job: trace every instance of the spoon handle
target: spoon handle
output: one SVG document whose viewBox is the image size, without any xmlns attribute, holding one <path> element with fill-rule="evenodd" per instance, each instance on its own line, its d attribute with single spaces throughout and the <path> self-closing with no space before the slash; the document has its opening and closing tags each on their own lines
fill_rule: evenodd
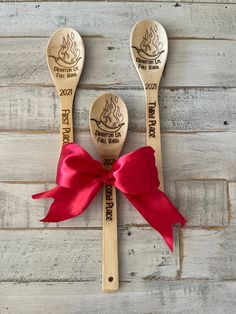
<svg viewBox="0 0 236 314">
<path fill-rule="evenodd" d="M 114 186 L 110 185 L 105 185 L 103 191 L 103 250 L 102 273 L 102 290 L 105 292 L 110 292 L 117 291 L 119 287 L 118 255 L 117 230 L 117 219 L 116 196 L 116 191 Z"/>
<path fill-rule="evenodd" d="M 160 183 L 159 189 L 164 192 L 163 179 L 162 154 L 161 147 L 160 121 L 159 115 L 158 94 L 158 88 L 157 84 L 146 84 L 146 87 L 151 86 L 151 87 L 155 87 L 157 88 L 149 89 L 145 88 L 146 106 L 146 127 L 147 145 L 152 147 L 155 151 L 155 155 L 156 163 L 158 171 L 158 175 Z"/>
<path fill-rule="evenodd" d="M 74 95 L 74 91 L 71 89 L 60 89 L 59 91 L 60 111 L 60 142 L 61 146 L 73 142 L 73 123 L 72 108 Z M 66 90 L 68 94 L 69 92 L 69 95 L 66 94 Z M 65 94 L 63 94 L 63 91 L 65 91 Z"/>
</svg>

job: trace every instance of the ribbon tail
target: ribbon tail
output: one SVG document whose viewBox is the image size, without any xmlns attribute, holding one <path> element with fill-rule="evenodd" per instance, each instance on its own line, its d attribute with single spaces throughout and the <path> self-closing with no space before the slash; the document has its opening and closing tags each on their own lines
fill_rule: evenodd
<svg viewBox="0 0 236 314">
<path fill-rule="evenodd" d="M 89 205 L 96 195 L 102 186 L 101 181 L 96 179 L 91 182 L 81 189 L 75 188 L 67 188 L 58 186 L 48 191 L 41 193 L 35 194 L 32 196 L 34 199 L 45 198 L 53 198 L 54 200 L 50 207 L 48 212 L 46 216 L 39 221 L 46 222 L 58 222 L 66 220 L 81 214 Z"/>
<path fill-rule="evenodd" d="M 169 199 L 164 193 L 158 190 L 151 192 L 147 193 L 131 194 L 124 194 L 132 204 L 141 214 L 150 225 L 159 232 L 165 241 L 172 252 L 173 252 L 173 231 L 172 224 L 180 223 L 182 227 L 186 222 L 185 218 L 181 215 Z"/>
<path fill-rule="evenodd" d="M 51 189 L 51 190 L 39 193 L 32 195 L 33 200 L 34 199 L 49 198 L 54 198 L 55 194 L 56 196 L 57 194 L 60 190 L 61 188 L 60 186 L 56 186 L 56 187 Z"/>
</svg>

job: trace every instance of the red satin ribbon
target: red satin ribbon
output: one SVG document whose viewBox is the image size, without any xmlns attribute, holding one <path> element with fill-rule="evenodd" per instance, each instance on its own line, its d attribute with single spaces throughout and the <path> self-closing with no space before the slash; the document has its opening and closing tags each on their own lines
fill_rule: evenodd
<svg viewBox="0 0 236 314">
<path fill-rule="evenodd" d="M 65 220 L 81 214 L 87 207 L 104 184 L 108 184 L 113 185 L 121 191 L 132 204 L 137 209 L 150 225 L 160 233 L 171 250 L 173 252 L 173 237 L 172 224 L 179 223 L 183 226 L 186 222 L 185 218 L 181 215 L 164 193 L 158 190 L 159 184 L 157 169 L 155 163 L 154 150 L 148 146 L 140 148 L 117 159 L 113 165 L 110 171 L 105 170 L 100 162 L 93 159 L 83 148 L 73 142 L 72 144 L 63 145 L 57 169 L 57 186 L 49 191 L 33 195 L 33 199 L 46 198 L 53 198 L 54 200 L 45 218 L 40 221 L 46 222 L 57 222 Z"/>
</svg>

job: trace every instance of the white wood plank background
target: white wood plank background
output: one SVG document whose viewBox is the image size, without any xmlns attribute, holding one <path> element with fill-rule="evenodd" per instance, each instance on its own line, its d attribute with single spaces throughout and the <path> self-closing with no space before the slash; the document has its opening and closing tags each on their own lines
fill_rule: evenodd
<svg viewBox="0 0 236 314">
<path fill-rule="evenodd" d="M 41 313 L 45 313 L 50 314 L 59 312 L 63 314 L 74 313 L 84 313 L 83 308 L 88 313 L 103 313 L 108 314 L 112 311 L 119 314 L 128 313 L 191 313 L 195 314 L 202 313 L 233 314 L 236 306 L 235 293 L 236 286 L 234 281 L 193 280 L 187 280 L 169 281 L 157 280 L 150 281 L 146 280 L 140 283 L 121 283 L 121 287 L 120 291 L 114 294 L 100 294 L 100 283 L 88 282 L 46 282 L 20 283 L 4 282 L 0 284 L 0 289 L 1 295 L 0 304 L 3 314 L 16 313 L 22 314 Z"/>
<path fill-rule="evenodd" d="M 166 2 L 155 3 L 149 2 L 136 2 L 132 3 L 126 2 L 97 2 L 62 2 L 53 3 L 48 2 L 36 3 L 32 2 L 24 3 L 1 3 L 1 13 L 0 28 L 4 37 L 12 36 L 47 37 L 57 28 L 71 25 L 75 28 L 83 35 L 95 37 L 109 37 L 114 36 L 120 39 L 129 38 L 131 27 L 140 19 L 146 17 L 154 18 L 160 21 L 165 27 L 168 33 L 168 36 L 181 38 L 186 37 L 221 39 L 235 39 L 235 13 L 236 9 L 234 4 L 219 4 L 183 3 L 178 8 L 175 1 L 170 3 Z"/>
<path fill-rule="evenodd" d="M 236 88 L 185 88 L 173 89 L 161 88 L 159 95 L 159 100 L 161 119 L 161 127 L 162 131 L 174 132 L 189 131 L 236 131 L 236 122 L 234 118 L 236 114 L 235 104 L 236 92 Z M 0 87 L 1 98 L 0 109 L 2 131 L 15 130 L 28 130 L 54 132 L 59 131 L 59 119 L 58 115 L 59 107 L 58 99 L 55 91 L 53 87 L 10 87 Z M 118 89 L 112 92 L 119 94 L 128 106 L 129 114 L 132 118 L 129 123 L 129 130 L 134 130 L 145 131 L 145 118 L 144 94 L 143 90 L 134 90 Z M 83 131 L 88 130 L 88 120 L 89 108 L 94 99 L 100 93 L 105 90 L 99 89 L 94 90 L 88 89 L 79 89 L 76 95 L 74 105 L 74 126 L 75 130 Z"/>
<path fill-rule="evenodd" d="M 236 244 L 236 60 L 236 0 L 209 0 L 153 1 L 68 1 L 0 1 L 0 208 L 0 313 L 4 314 L 133 313 L 219 313 L 234 314 L 236 305 Z M 83 37 L 86 49 L 86 60 L 82 77 L 75 97 L 74 112 L 75 139 L 94 156 L 98 158 L 90 137 L 88 125 L 89 106 L 97 95 L 104 90 L 113 91 L 122 97 L 128 106 L 130 122 L 128 138 L 123 152 L 128 152 L 145 144 L 145 103 L 143 89 L 132 63 L 129 51 L 129 37 L 132 26 L 140 19 L 148 17 L 156 19 L 166 28 L 169 39 L 169 53 L 159 95 L 161 121 L 165 187 L 166 192 L 188 221 L 184 229 L 174 228 L 175 252 L 171 254 L 161 237 L 152 229 L 135 209 L 118 192 L 118 208 L 120 275 L 120 291 L 113 294 L 101 294 L 101 194 L 99 193 L 86 212 L 79 217 L 58 224 L 38 222 L 47 212 L 50 200 L 31 200 L 32 194 L 51 188 L 54 184 L 59 148 L 58 98 L 48 72 L 45 57 L 45 47 L 52 32 L 59 27 L 70 26 L 79 31 Z"/>
<path fill-rule="evenodd" d="M 165 73 L 161 85 L 166 87 L 199 86 L 218 86 L 231 87 L 236 85 L 236 75 L 235 73 L 236 61 L 235 40 L 213 40 L 210 46 L 208 40 L 200 39 L 185 39 L 183 40 L 175 39 L 169 41 L 169 46 L 168 62 L 165 69 Z M 121 37 L 85 38 L 86 56 L 84 70 L 81 79 L 81 87 L 104 87 L 108 86 L 117 87 L 141 87 L 141 83 L 132 63 L 129 51 L 129 37 L 127 33 L 127 38 Z M 45 49 L 48 39 L 42 38 L 0 38 L 1 54 L 0 65 L 1 69 L 0 76 L 0 86 L 13 85 L 52 85 L 51 79 L 47 67 L 45 57 Z M 11 59 L 11 63 L 6 63 L 7 58 Z M 108 49 L 111 47 L 115 49 Z"/>
</svg>

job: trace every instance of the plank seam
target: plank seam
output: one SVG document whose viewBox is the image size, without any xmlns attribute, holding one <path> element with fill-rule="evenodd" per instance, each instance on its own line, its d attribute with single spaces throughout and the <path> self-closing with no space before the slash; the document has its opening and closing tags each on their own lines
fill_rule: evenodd
<svg viewBox="0 0 236 314">
<path fill-rule="evenodd" d="M 232 183 L 228 181 L 227 184 L 227 196 L 228 212 L 228 223 L 229 227 L 231 225 L 231 221 L 233 217 L 233 213 L 232 204 L 230 200 L 230 194 L 229 187 L 229 183 Z"/>
<path fill-rule="evenodd" d="M 82 84 L 78 85 L 79 90 L 80 89 L 89 90 L 108 90 L 106 89 L 115 90 L 138 90 L 143 91 L 143 88 L 140 81 L 140 85 L 128 85 L 130 86 L 125 85 L 113 84 L 114 85 L 96 84 Z M 193 90 L 197 89 L 201 90 L 210 89 L 222 89 L 226 90 L 231 89 L 235 89 L 236 85 L 229 85 L 225 86 L 223 85 L 219 86 L 213 85 L 200 85 L 186 86 L 182 85 L 184 86 L 160 86 L 160 90 L 168 90 L 172 91 L 179 90 L 186 90 L 193 89 Z M 52 83 L 34 83 L 36 84 L 28 83 L 24 84 L 20 83 L 21 84 L 4 85 L 0 85 L 0 88 L 15 88 L 13 87 L 20 88 L 38 88 L 36 87 L 45 88 L 55 88 L 55 85 Z"/>
<path fill-rule="evenodd" d="M 53 231 L 57 230 L 64 231 L 74 231 L 79 230 L 77 231 L 86 230 L 102 230 L 102 225 L 101 227 L 97 226 L 98 227 L 32 227 L 28 228 L 24 227 L 6 228 L 0 228 L 0 231 L 10 232 L 19 231 L 24 231 L 28 232 L 33 231 Z M 228 228 L 228 226 L 187 226 L 182 229 L 180 229 L 181 231 L 188 230 L 213 230 L 217 231 L 224 230 Z M 119 231 L 120 230 L 126 230 L 134 228 L 148 230 L 155 230 L 148 224 L 127 224 L 123 226 L 118 226 Z M 177 225 L 172 225 L 175 227 L 180 227 Z"/>
<path fill-rule="evenodd" d="M 222 1 L 221 3 L 216 1 L 215 2 L 205 1 L 181 1 L 183 0 L 175 1 L 151 0 L 146 2 L 149 3 L 175 4 L 177 6 L 175 7 L 180 7 L 183 5 L 199 4 L 206 5 L 204 4 L 211 5 L 226 5 L 224 6 L 231 5 L 235 5 L 235 2 L 227 2 L 223 0 Z M 96 3 L 97 2 L 102 3 L 116 3 L 120 2 L 133 4 L 131 3 L 139 3 L 144 1 L 136 0 L 129 1 L 123 0 L 118 1 L 116 0 L 105 0 L 107 1 L 101 0 L 96 0 Z M 35 3 L 34 1 L 28 0 L 1 0 L 0 3 Z M 75 0 L 72 0 L 68 1 L 63 1 L 63 2 L 67 3 L 74 2 L 91 2 L 91 3 L 95 2 L 94 0 L 89 0 L 81 1 Z M 49 1 L 47 0 L 41 0 L 36 3 L 46 3 Z M 55 0 L 50 0 L 50 2 L 56 2 L 60 3 L 62 1 Z"/>
<path fill-rule="evenodd" d="M 53 135 L 58 134 L 59 137 L 59 131 L 38 130 L 29 129 L 25 130 L 11 129 L 0 129 L 0 133 L 3 134 L 9 134 L 13 133 L 18 134 L 41 135 L 39 134 L 49 135 Z M 175 131 L 161 131 L 161 135 L 170 134 L 182 135 L 195 134 L 199 134 L 218 133 L 236 133 L 236 130 L 219 130 L 215 129 L 217 130 L 197 130 L 187 131 L 183 130 Z M 147 133 L 142 129 L 132 129 L 132 131 L 130 132 L 137 133 Z M 75 130 L 75 134 L 77 132 L 86 133 L 90 131 L 89 129 L 81 129 L 76 131 Z"/>
</svg>

